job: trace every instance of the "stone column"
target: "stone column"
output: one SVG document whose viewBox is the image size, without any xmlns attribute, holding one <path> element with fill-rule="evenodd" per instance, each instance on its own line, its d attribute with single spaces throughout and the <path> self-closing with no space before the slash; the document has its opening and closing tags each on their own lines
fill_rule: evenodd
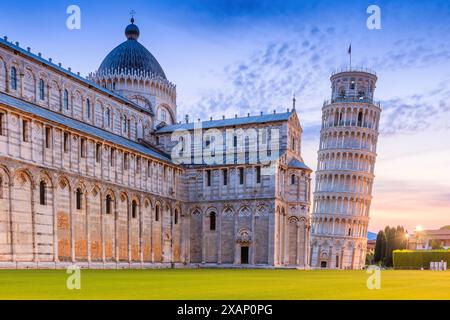
<svg viewBox="0 0 450 320">
<path fill-rule="evenodd" d="M 19 74 L 20 92 L 20 97 L 23 98 L 24 98 L 24 73 L 20 72 Z M 19 71 L 18 69 L 17 71 Z"/>
<path fill-rule="evenodd" d="M 327 269 L 333 268 L 332 267 L 333 255 L 332 248 L 332 244 L 329 249 L 327 263 Z"/>
<path fill-rule="evenodd" d="M 223 208 L 220 209 L 222 209 L 221 212 L 217 212 L 218 229 L 217 244 L 217 263 L 220 264 L 221 264 L 222 252 L 221 233 L 222 227 L 222 216 Z"/>
<path fill-rule="evenodd" d="M 105 244 L 104 218 L 105 214 L 104 209 L 104 201 L 106 201 L 107 200 L 103 199 L 103 193 L 100 191 L 99 195 L 100 199 L 100 220 L 101 240 L 101 247 L 102 261 L 104 265 L 106 259 Z"/>
<path fill-rule="evenodd" d="M 250 264 L 255 265 L 256 257 L 256 231 L 255 227 L 256 221 L 255 222 L 256 216 L 256 211 L 257 209 L 255 205 L 251 213 L 251 218 L 252 240 L 251 244 L 249 248 L 250 262 Z"/>
<path fill-rule="evenodd" d="M 283 216 L 283 236 L 282 234 L 283 242 L 283 264 L 286 265 L 289 263 L 289 227 L 288 214 L 286 211 L 285 214 Z"/>
<path fill-rule="evenodd" d="M 127 205 L 127 253 L 128 263 L 131 264 L 132 258 L 131 245 L 132 247 L 131 240 L 131 230 L 132 232 L 131 225 L 131 220 L 133 219 L 131 213 L 132 199 L 129 199 Z"/>
<path fill-rule="evenodd" d="M 153 239 L 153 231 L 155 214 L 154 210 L 157 210 L 153 208 L 154 202 L 157 200 L 154 200 L 153 203 L 150 203 L 150 243 L 150 253 L 151 261 L 152 265 L 155 261 L 154 260 L 154 256 Z"/>
<path fill-rule="evenodd" d="M 355 269 L 355 260 L 356 248 L 354 247 L 352 251 L 351 265 L 351 269 Z"/>
<path fill-rule="evenodd" d="M 269 213 L 268 234 L 268 242 L 267 246 L 268 254 L 268 264 L 272 266 L 275 264 L 275 216 L 276 212 L 275 210 L 273 214 Z"/>
<path fill-rule="evenodd" d="M 39 92 L 38 91 L 38 80 L 36 77 L 34 80 L 34 102 L 37 103 L 38 99 Z"/>
<path fill-rule="evenodd" d="M 310 231 L 310 227 L 306 224 L 305 223 L 304 232 L 304 263 L 305 267 L 309 266 L 311 264 L 309 251 L 310 252 L 312 250 L 310 246 L 310 241 L 309 237 Z"/>
<path fill-rule="evenodd" d="M 56 182 L 52 185 L 53 193 L 53 209 L 52 207 L 53 217 L 53 259 L 55 263 L 59 262 L 58 247 L 58 228 L 57 213 L 56 209 L 57 205 L 57 192 L 58 188 L 57 187 L 58 181 L 54 181 Z"/>
<path fill-rule="evenodd" d="M 318 246 L 316 262 L 316 267 L 318 267 L 319 269 L 321 262 L 321 246 Z"/>
<path fill-rule="evenodd" d="M 50 110 L 51 106 L 51 99 L 50 95 L 51 93 L 50 86 L 48 83 L 46 87 L 47 89 L 47 106 Z"/>
<path fill-rule="evenodd" d="M 300 264 L 300 257 L 301 253 L 300 248 L 300 238 L 301 240 L 300 231 L 300 226 L 298 221 L 296 225 L 296 227 L 297 241 L 297 248 L 296 261 L 296 265 L 299 266 Z"/>
<path fill-rule="evenodd" d="M 13 203 L 13 192 L 14 184 L 13 179 L 13 174 L 11 174 L 10 180 L 8 185 L 9 187 L 9 223 L 10 241 L 11 247 L 10 245 L 11 255 L 11 261 L 14 262 L 16 261 L 15 247 L 15 243 L 16 239 L 14 232 L 13 211 L 13 207 L 12 209 Z"/>
<path fill-rule="evenodd" d="M 238 232 L 238 223 L 237 218 L 238 220 L 239 209 L 234 212 L 234 230 L 233 241 L 235 241 L 237 240 Z M 235 247 L 234 264 L 239 264 L 240 262 L 240 258 L 237 253 L 239 247 L 237 243 L 236 242 Z"/>
<path fill-rule="evenodd" d="M 118 229 L 119 220 L 118 203 L 120 199 L 115 199 L 114 204 L 114 256 L 116 263 L 119 263 L 120 259 L 119 254 L 119 246 L 118 235 L 119 227 Z M 119 197 L 121 196 L 119 195 L 118 195 Z"/>
<path fill-rule="evenodd" d="M 90 229 L 90 209 L 89 202 L 90 194 L 88 191 L 88 189 L 86 189 L 86 194 L 85 198 L 86 204 L 85 208 L 86 212 L 86 236 L 87 242 L 86 240 L 87 246 L 87 258 L 89 264 L 91 261 L 91 248 Z"/>
<path fill-rule="evenodd" d="M 284 254 L 283 263 L 284 265 L 288 265 L 289 263 L 289 251 L 290 247 L 289 242 L 290 224 L 288 219 L 288 215 L 287 214 L 283 216 L 283 237 L 284 245 L 283 256 Z"/>
<path fill-rule="evenodd" d="M 5 67 L 5 82 L 6 86 L 5 88 L 5 92 L 8 93 L 10 92 L 10 75 L 9 68 L 7 67 Z"/>
<path fill-rule="evenodd" d="M 70 204 L 70 232 L 71 252 L 71 260 L 74 264 L 76 262 L 75 249 L 75 230 L 74 221 L 75 223 L 74 214 L 74 203 L 73 205 L 74 199 L 73 194 L 74 190 L 70 187 L 70 199 L 69 197 Z"/>
<path fill-rule="evenodd" d="M 206 212 L 203 212 L 202 215 L 202 227 L 201 231 L 202 243 L 202 257 L 201 261 L 203 265 L 204 264 L 206 259 L 206 233 L 205 228 L 206 230 L 205 222 L 205 218 Z"/>
<path fill-rule="evenodd" d="M 139 218 L 139 226 L 138 230 L 139 234 L 139 253 L 141 265 L 144 263 L 143 243 L 143 224 L 144 226 L 143 219 L 143 205 L 145 200 L 144 199 L 142 195 L 139 202 L 138 210 L 140 211 L 138 212 Z"/>
<path fill-rule="evenodd" d="M 35 189 L 36 191 L 36 186 L 35 182 L 31 181 L 30 181 L 31 185 L 31 204 L 32 224 L 32 236 L 33 246 L 32 244 L 33 250 L 33 262 L 39 262 L 38 251 L 37 237 L 36 228 L 36 203 L 35 198 L 36 194 Z M 31 176 L 30 179 L 31 180 Z"/>
<path fill-rule="evenodd" d="M 235 246 L 234 264 L 236 265 L 241 264 L 240 250 L 241 246 L 236 241 Z"/>
</svg>

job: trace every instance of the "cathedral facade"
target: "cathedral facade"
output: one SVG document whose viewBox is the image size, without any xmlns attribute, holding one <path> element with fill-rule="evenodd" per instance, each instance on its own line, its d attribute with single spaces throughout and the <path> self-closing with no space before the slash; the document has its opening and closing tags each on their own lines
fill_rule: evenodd
<svg viewBox="0 0 450 320">
<path fill-rule="evenodd" d="M 295 108 L 286 112 L 199 122 L 177 122 L 176 86 L 169 81 L 157 60 L 138 40 L 140 33 L 133 20 L 124 33 L 127 39 L 108 54 L 97 71 L 85 78 L 10 41 L 0 38 L 0 268 L 62 268 L 75 263 L 85 268 L 132 268 L 216 266 L 227 267 L 291 267 L 304 268 L 310 265 L 310 187 L 312 170 L 304 164 L 301 154 L 301 127 Z M 197 151 L 212 146 L 209 135 L 214 135 L 214 146 L 220 140 L 228 162 L 197 160 L 192 156 L 180 162 L 174 155 L 181 151 Z M 251 155 L 253 150 L 259 149 L 271 139 L 277 139 L 277 153 L 265 161 Z M 254 138 L 244 135 L 249 129 L 258 133 Z M 196 143 L 196 134 L 201 136 L 200 143 Z M 244 132 L 242 141 L 238 132 Z"/>
</svg>

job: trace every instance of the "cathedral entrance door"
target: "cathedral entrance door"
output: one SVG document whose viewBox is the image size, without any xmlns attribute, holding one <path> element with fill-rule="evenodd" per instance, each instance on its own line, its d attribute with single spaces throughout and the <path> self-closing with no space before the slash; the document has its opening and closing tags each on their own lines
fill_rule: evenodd
<svg viewBox="0 0 450 320">
<path fill-rule="evenodd" d="M 325 261 L 321 261 L 321 268 L 327 268 L 327 262 Z"/>
<path fill-rule="evenodd" d="M 241 247 L 241 264 L 248 264 L 249 262 L 249 247 L 243 247 L 245 246 Z"/>
</svg>

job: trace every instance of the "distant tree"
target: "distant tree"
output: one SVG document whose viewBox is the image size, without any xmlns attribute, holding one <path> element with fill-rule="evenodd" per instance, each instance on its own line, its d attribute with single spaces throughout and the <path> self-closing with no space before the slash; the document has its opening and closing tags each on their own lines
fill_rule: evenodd
<svg viewBox="0 0 450 320">
<path fill-rule="evenodd" d="M 374 263 L 380 263 L 385 266 L 389 267 L 393 266 L 393 250 L 406 249 L 407 247 L 407 243 L 406 232 L 403 226 L 399 226 L 395 227 L 386 226 L 385 229 L 378 232 L 376 241 L 374 257 Z"/>
<path fill-rule="evenodd" d="M 395 234 L 395 239 L 394 250 L 399 250 L 406 249 L 407 247 L 407 242 L 406 233 L 403 226 L 397 226 Z"/>
<path fill-rule="evenodd" d="M 384 232 L 382 230 L 378 232 L 376 240 L 374 256 L 374 262 L 377 263 L 381 262 L 384 260 L 386 247 L 386 236 Z"/>
<path fill-rule="evenodd" d="M 394 266 L 393 265 L 393 258 L 392 260 L 393 254 L 394 249 L 395 251 L 396 241 L 396 227 L 390 228 L 388 225 L 385 230 L 387 242 L 386 249 L 386 255 L 384 261 L 385 266 L 390 267 Z"/>
<path fill-rule="evenodd" d="M 367 253 L 366 258 L 366 266 L 367 266 L 371 265 L 375 263 L 374 258 L 374 253 L 370 252 L 372 253 Z"/>
<path fill-rule="evenodd" d="M 440 241 L 436 239 L 432 239 L 431 242 L 431 246 L 433 250 L 436 250 L 443 249 L 442 245 L 441 247 L 441 243 Z"/>
</svg>

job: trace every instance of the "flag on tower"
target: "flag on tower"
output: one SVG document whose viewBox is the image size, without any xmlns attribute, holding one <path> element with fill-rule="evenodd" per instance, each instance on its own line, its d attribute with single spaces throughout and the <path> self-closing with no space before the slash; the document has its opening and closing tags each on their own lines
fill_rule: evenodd
<svg viewBox="0 0 450 320">
<path fill-rule="evenodd" d="M 351 71 L 352 59 L 352 53 L 351 42 L 348 50 L 348 52 L 350 60 L 350 69 Z"/>
</svg>

